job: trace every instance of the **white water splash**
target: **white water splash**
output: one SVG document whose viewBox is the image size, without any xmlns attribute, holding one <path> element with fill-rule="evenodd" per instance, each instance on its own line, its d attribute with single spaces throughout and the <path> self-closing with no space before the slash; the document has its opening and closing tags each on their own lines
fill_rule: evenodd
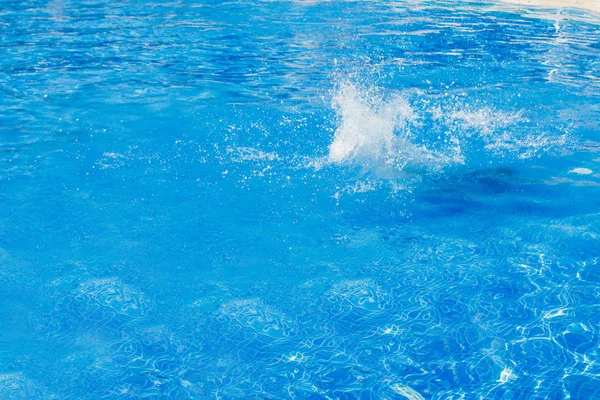
<svg viewBox="0 0 600 400">
<path fill-rule="evenodd" d="M 486 106 L 479 108 L 465 105 L 445 97 L 430 98 L 421 92 L 413 103 L 421 107 L 414 107 L 401 93 L 393 92 L 384 97 L 377 88 L 366 88 L 348 82 L 342 83 L 333 98 L 333 105 L 338 114 L 339 124 L 329 149 L 328 163 L 358 165 L 375 170 L 379 176 L 395 177 L 388 171 L 439 171 L 449 166 L 469 163 L 485 165 L 496 159 L 529 159 L 549 150 L 565 146 L 566 136 L 553 136 L 543 132 L 535 132 L 518 125 L 528 123 L 522 111 L 504 112 Z"/>
<path fill-rule="evenodd" d="M 448 124 L 454 123 L 466 130 L 475 130 L 480 133 L 483 137 L 488 137 L 498 130 L 507 128 L 522 119 L 522 112 L 509 113 L 493 110 L 488 107 L 484 107 L 476 110 L 467 108 L 457 109 L 449 112 L 445 119 Z"/>
<path fill-rule="evenodd" d="M 367 98 L 364 93 L 359 93 L 356 87 L 345 83 L 333 99 L 341 118 L 341 124 L 335 134 L 334 140 L 330 147 L 329 157 L 332 162 L 340 162 L 359 157 L 375 159 L 388 157 L 393 154 L 396 138 L 395 130 L 403 126 L 407 120 L 413 117 L 412 109 L 406 100 L 396 96 L 386 102 L 378 98 Z"/>
<path fill-rule="evenodd" d="M 406 99 L 399 94 L 393 93 L 387 100 L 375 94 L 366 91 L 362 91 L 352 84 L 345 83 L 341 85 L 333 100 L 340 119 L 340 124 L 335 133 L 334 139 L 329 148 L 329 162 L 334 163 L 355 163 L 375 167 L 380 167 L 385 165 L 403 168 L 408 164 L 428 165 L 432 166 L 446 164 L 453 161 L 460 162 L 460 158 L 455 158 L 456 154 L 449 155 L 429 150 L 425 146 L 414 143 L 411 139 L 411 132 L 410 127 L 416 124 L 418 117 Z"/>
</svg>

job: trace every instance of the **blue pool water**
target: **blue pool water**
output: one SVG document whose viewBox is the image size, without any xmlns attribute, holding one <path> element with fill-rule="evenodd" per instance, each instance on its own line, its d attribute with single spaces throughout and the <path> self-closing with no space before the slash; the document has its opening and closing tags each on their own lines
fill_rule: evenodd
<svg viewBox="0 0 600 400">
<path fill-rule="evenodd" d="M 0 7 L 0 399 L 592 399 L 600 396 L 600 15 L 577 10 L 528 9 L 495 3 L 427 1 L 203 1 L 3 0 Z"/>
</svg>

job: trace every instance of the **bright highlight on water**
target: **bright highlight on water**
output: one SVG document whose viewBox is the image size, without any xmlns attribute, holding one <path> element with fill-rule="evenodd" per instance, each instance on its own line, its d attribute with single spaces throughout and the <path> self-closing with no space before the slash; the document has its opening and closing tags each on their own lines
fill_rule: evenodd
<svg viewBox="0 0 600 400">
<path fill-rule="evenodd" d="M 175 1 L 167 3 L 130 1 L 8 0 L 0 9 L 0 399 L 600 399 L 600 139 L 600 9 L 589 1 L 550 2 L 348 1 Z"/>
</svg>

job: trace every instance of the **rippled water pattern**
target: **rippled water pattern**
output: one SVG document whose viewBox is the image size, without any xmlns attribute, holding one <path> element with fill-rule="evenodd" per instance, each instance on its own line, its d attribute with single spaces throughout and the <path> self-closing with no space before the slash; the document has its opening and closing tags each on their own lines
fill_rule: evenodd
<svg viewBox="0 0 600 400">
<path fill-rule="evenodd" d="M 600 397 L 600 15 L 578 10 L 531 9 L 494 3 L 425 1 L 182 1 L 162 2 L 82 0 L 22 1 L 3 0 L 0 7 L 0 399 L 591 399 Z"/>
</svg>

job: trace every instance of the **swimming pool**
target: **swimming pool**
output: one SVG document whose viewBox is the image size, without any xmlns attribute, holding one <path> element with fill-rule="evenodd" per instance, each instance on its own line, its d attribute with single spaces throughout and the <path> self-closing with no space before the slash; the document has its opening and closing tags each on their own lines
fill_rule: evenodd
<svg viewBox="0 0 600 400">
<path fill-rule="evenodd" d="M 0 397 L 20 399 L 182 398 L 207 399 L 518 399 L 600 399 L 600 200 L 600 16 L 576 9 L 531 9 L 494 3 L 429 1 L 172 1 L 32 0 L 2 2 L 0 9 Z"/>
</svg>

